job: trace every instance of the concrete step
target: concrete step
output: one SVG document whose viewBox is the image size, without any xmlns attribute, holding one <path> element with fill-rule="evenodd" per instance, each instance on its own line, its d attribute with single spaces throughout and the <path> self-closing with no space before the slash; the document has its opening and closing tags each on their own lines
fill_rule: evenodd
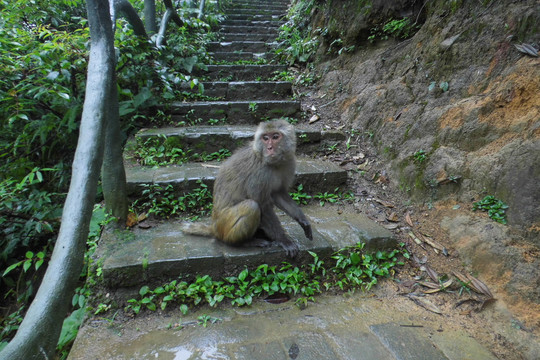
<svg viewBox="0 0 540 360">
<path fill-rule="evenodd" d="M 262 119 L 266 118 L 293 117 L 300 114 L 301 109 L 299 101 L 293 100 L 258 100 L 244 101 L 224 101 L 202 102 L 177 102 L 170 105 L 169 112 L 172 116 L 172 120 L 177 122 L 186 121 L 193 121 L 201 119 L 205 121 L 212 119 L 228 119 L 228 123 L 241 124 L 249 123 L 252 124 L 257 123 Z"/>
<path fill-rule="evenodd" d="M 151 138 L 159 138 L 164 139 L 175 138 L 174 143 L 181 144 L 182 148 L 187 149 L 196 149 L 197 152 L 213 153 L 222 149 L 233 151 L 237 148 L 244 145 L 253 139 L 255 126 L 230 125 L 228 126 L 201 126 L 179 127 L 169 127 L 153 129 L 142 129 L 131 139 L 127 142 L 126 149 L 134 150 L 136 147 L 137 140 L 145 141 Z M 323 147 L 327 144 L 333 144 L 340 141 L 345 141 L 346 137 L 344 133 L 339 131 L 322 131 L 300 126 L 296 126 L 297 144 L 297 148 L 302 151 L 315 146 Z"/>
<path fill-rule="evenodd" d="M 216 82 L 202 82 L 205 96 L 216 97 L 222 100 L 251 100 L 255 99 L 272 100 L 278 100 L 291 97 L 293 95 L 291 82 L 283 81 L 232 81 L 230 82 L 218 81 Z M 182 91 L 196 93 L 199 89 L 192 89 L 187 84 L 182 87 Z"/>
<path fill-rule="evenodd" d="M 256 41 L 268 43 L 272 43 L 275 42 L 276 34 L 270 33 L 266 34 L 252 33 L 223 33 L 219 35 L 222 42 L 227 42 L 240 41 L 247 42 Z"/>
<path fill-rule="evenodd" d="M 256 20 L 234 19 L 228 19 L 220 23 L 221 25 L 232 26 L 243 26 L 266 27 L 279 27 L 286 22 L 282 20 Z"/>
<path fill-rule="evenodd" d="M 226 63 L 232 63 L 241 61 L 256 62 L 262 59 L 272 59 L 273 54 L 265 52 L 246 52 L 239 51 L 235 52 L 210 52 L 209 54 L 212 58 L 214 62 L 221 63 L 225 62 Z"/>
<path fill-rule="evenodd" d="M 246 33 L 269 34 L 274 34 L 277 38 L 278 31 L 278 27 L 274 26 L 262 26 L 256 27 L 258 26 L 234 25 L 222 25 L 220 31 L 223 35 L 223 33 Z"/>
<path fill-rule="evenodd" d="M 279 15 L 263 14 L 247 14 L 249 15 L 244 14 L 231 13 L 227 14 L 227 20 L 240 20 L 261 21 L 269 21 L 271 20 L 276 21 L 285 19 L 283 17 Z"/>
<path fill-rule="evenodd" d="M 381 293 L 388 288 L 387 282 L 383 282 L 368 293 L 360 291 L 343 295 L 320 295 L 304 309 L 290 301 L 280 304 L 255 300 L 251 306 L 240 307 L 223 304 L 213 307 L 191 308 L 186 316 L 172 306 L 168 306 L 166 311 L 139 315 L 133 318 L 104 319 L 99 316 L 84 322 L 67 360 L 185 359 L 260 360 L 304 359 L 322 360 L 413 360 L 440 359 L 442 351 L 445 360 L 494 360 L 498 359 L 481 342 L 497 333 L 492 327 L 476 331 L 465 326 L 457 327 L 444 315 L 431 314 L 418 306 L 401 303 Z M 201 326 L 200 317 L 219 320 Z M 516 352 L 515 359 L 525 358 Z"/>
<path fill-rule="evenodd" d="M 328 259 L 335 251 L 346 246 L 353 245 L 360 241 L 366 242 L 367 250 L 396 247 L 396 239 L 392 233 L 360 213 L 340 212 L 331 206 L 322 207 L 316 205 L 302 207 L 312 224 L 314 240 L 310 241 L 305 236 L 301 227 L 283 212 L 278 215 L 287 233 L 299 244 L 300 252 L 295 259 L 288 259 L 283 249 L 275 244 L 271 248 L 246 247 L 232 247 L 212 239 L 184 234 L 180 229 L 180 221 L 167 221 L 144 229 L 137 227 L 130 230 L 106 230 L 102 235 L 96 255 L 96 262 L 101 264 L 103 279 L 106 286 L 114 289 L 135 286 L 156 284 L 183 276 L 198 274 L 208 274 L 215 278 L 219 278 L 237 274 L 246 267 L 256 267 L 261 264 L 280 265 L 284 260 L 294 264 L 309 263 L 313 258 L 307 251 L 316 252 L 322 260 Z"/>
<path fill-rule="evenodd" d="M 287 11 L 289 5 L 283 4 L 271 4 L 255 2 L 247 2 L 243 3 L 235 3 L 233 4 L 225 10 L 225 13 L 234 13 L 239 10 L 243 10 L 262 11 L 260 12 L 269 11 Z"/>
<path fill-rule="evenodd" d="M 272 9 L 266 8 L 256 9 L 258 8 L 236 8 L 234 9 L 230 9 L 225 11 L 226 16 L 230 14 L 247 15 L 265 15 L 285 16 L 287 13 L 287 9 L 283 8 Z"/>
<path fill-rule="evenodd" d="M 218 42 L 210 42 L 207 48 L 209 52 L 239 52 L 264 53 L 270 51 L 275 47 L 276 43 L 267 42 L 259 41 L 232 41 L 228 42 L 224 41 Z"/>
<path fill-rule="evenodd" d="M 270 78 L 278 73 L 287 71 L 287 66 L 280 64 L 247 65 L 229 65 L 224 64 L 220 65 L 208 65 L 206 71 L 198 70 L 195 71 L 195 75 L 204 77 L 210 80 L 221 80 L 228 79 L 226 80 L 244 81 L 255 80 L 260 78 L 265 80 Z"/>
<path fill-rule="evenodd" d="M 219 169 L 220 162 L 206 162 L 204 163 L 187 163 L 180 165 L 173 165 L 165 167 L 160 167 L 126 166 L 126 173 L 128 193 L 137 196 L 141 194 L 144 189 L 144 185 L 153 184 L 159 185 L 165 187 L 170 184 L 178 194 L 184 193 L 200 187 L 199 182 L 202 182 L 212 188 Z M 332 192 L 338 187 L 343 186 L 347 179 L 347 172 L 331 162 L 303 157 L 299 157 L 297 161 L 296 178 L 296 182 L 304 186 L 305 191 L 315 193 L 328 191 Z"/>
</svg>

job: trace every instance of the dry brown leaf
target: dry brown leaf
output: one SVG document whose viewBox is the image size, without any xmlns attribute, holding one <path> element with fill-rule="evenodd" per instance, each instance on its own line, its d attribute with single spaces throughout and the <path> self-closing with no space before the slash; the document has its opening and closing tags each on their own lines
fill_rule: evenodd
<svg viewBox="0 0 540 360">
<path fill-rule="evenodd" d="M 443 245 L 438 242 L 434 240 L 430 237 L 426 235 L 422 234 L 422 238 L 424 241 L 435 249 L 442 251 L 444 253 L 448 253 L 446 249 Z"/>
<path fill-rule="evenodd" d="M 148 218 L 148 214 L 147 213 L 144 213 L 140 214 L 137 218 L 138 222 L 141 222 L 147 219 Z"/>
<path fill-rule="evenodd" d="M 476 291 L 482 294 L 489 296 L 489 298 L 494 298 L 493 294 L 491 292 L 485 283 L 476 278 L 471 275 L 467 275 L 471 281 L 471 285 L 473 285 Z"/>
<path fill-rule="evenodd" d="M 386 229 L 391 230 L 393 230 L 399 227 L 399 224 L 395 223 L 391 223 L 389 224 L 385 224 L 383 225 Z"/>
<path fill-rule="evenodd" d="M 132 212 L 131 212 L 127 214 L 129 215 L 128 216 L 126 221 L 126 225 L 129 229 L 130 228 L 134 226 L 138 223 L 138 218 L 136 214 Z"/>
<path fill-rule="evenodd" d="M 399 218 L 397 214 L 394 212 L 390 213 L 387 217 L 387 220 L 393 222 L 399 222 Z"/>
<path fill-rule="evenodd" d="M 468 286 L 477 293 L 487 295 L 490 299 L 494 299 L 493 295 L 485 283 L 476 278 L 471 275 L 467 274 L 465 275 L 456 271 L 453 271 L 454 275 L 461 281 Z"/>
<path fill-rule="evenodd" d="M 410 294 L 407 296 L 418 305 L 430 311 L 438 314 L 442 314 L 442 311 L 435 305 L 428 300 L 423 297 L 420 297 Z"/>
<path fill-rule="evenodd" d="M 385 200 L 377 199 L 375 197 L 374 201 L 388 208 L 394 208 L 394 204 L 393 204 L 389 202 L 383 201 Z"/>
<path fill-rule="evenodd" d="M 441 285 L 437 283 L 426 281 L 422 281 L 424 282 L 417 282 L 421 285 L 432 289 L 439 289 Z"/>
<path fill-rule="evenodd" d="M 312 116 L 309 120 L 309 124 L 311 124 L 316 122 L 321 119 L 320 118 L 319 116 L 315 114 L 315 115 Z"/>
<path fill-rule="evenodd" d="M 413 223 L 411 218 L 410 216 L 410 212 L 407 212 L 405 216 L 405 219 L 407 223 L 410 227 L 413 227 Z"/>
<path fill-rule="evenodd" d="M 426 264 L 425 269 L 425 270 L 429 277 L 434 281 L 438 282 L 439 280 L 439 276 L 437 272 L 428 266 Z"/>
<path fill-rule="evenodd" d="M 422 243 L 422 241 L 412 232 L 408 232 L 408 235 L 419 245 L 423 244 Z"/>
</svg>

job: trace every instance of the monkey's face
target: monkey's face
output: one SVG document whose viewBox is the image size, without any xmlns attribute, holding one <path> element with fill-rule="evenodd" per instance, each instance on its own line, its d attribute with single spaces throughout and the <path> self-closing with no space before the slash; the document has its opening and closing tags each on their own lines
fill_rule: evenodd
<svg viewBox="0 0 540 360">
<path fill-rule="evenodd" d="M 264 157 L 275 157 L 279 150 L 280 142 L 283 136 L 280 132 L 271 132 L 269 133 L 262 134 L 261 139 L 264 145 Z"/>
</svg>

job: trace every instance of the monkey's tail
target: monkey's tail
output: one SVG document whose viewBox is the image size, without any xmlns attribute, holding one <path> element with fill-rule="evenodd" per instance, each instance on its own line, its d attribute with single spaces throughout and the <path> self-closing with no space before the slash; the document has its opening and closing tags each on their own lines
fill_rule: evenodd
<svg viewBox="0 0 540 360">
<path fill-rule="evenodd" d="M 213 224 L 202 223 L 198 223 L 186 222 L 181 224 L 181 229 L 184 233 L 194 235 L 210 237 L 214 236 Z"/>
</svg>

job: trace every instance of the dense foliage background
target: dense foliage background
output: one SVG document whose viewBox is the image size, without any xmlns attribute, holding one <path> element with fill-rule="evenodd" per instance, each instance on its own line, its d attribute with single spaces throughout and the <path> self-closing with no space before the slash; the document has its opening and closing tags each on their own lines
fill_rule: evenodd
<svg viewBox="0 0 540 360">
<path fill-rule="evenodd" d="M 89 47 L 89 32 L 86 18 L 86 3 L 81 0 L 24 0 L 14 1 L 0 0 L 0 12 L 0 166 L 0 294 L 0 351 L 14 334 L 36 289 L 55 242 L 64 202 L 70 179 L 71 164 L 78 137 L 78 131 L 84 98 Z M 187 83 L 192 87 L 199 86 L 198 80 L 191 75 L 193 70 L 202 67 L 208 56 L 204 45 L 213 37 L 211 25 L 216 25 L 220 17 L 215 3 L 207 2 L 206 14 L 201 20 L 191 15 L 196 4 L 184 2 L 178 13 L 185 25 L 181 28 L 169 25 L 166 46 L 155 47 L 155 38 L 136 37 L 130 25 L 123 19 L 117 20 L 115 38 L 120 109 L 124 140 L 133 129 L 152 122 L 156 113 L 155 105 L 182 98 L 181 85 Z M 91 228 L 90 251 L 95 244 L 96 225 L 105 218 L 103 212 L 98 209 Z M 74 298 L 74 308 L 84 308 L 87 288 L 83 285 Z M 132 1 L 138 13 L 143 14 L 143 0 Z M 157 2 L 158 17 L 164 10 L 163 3 Z"/>
</svg>

